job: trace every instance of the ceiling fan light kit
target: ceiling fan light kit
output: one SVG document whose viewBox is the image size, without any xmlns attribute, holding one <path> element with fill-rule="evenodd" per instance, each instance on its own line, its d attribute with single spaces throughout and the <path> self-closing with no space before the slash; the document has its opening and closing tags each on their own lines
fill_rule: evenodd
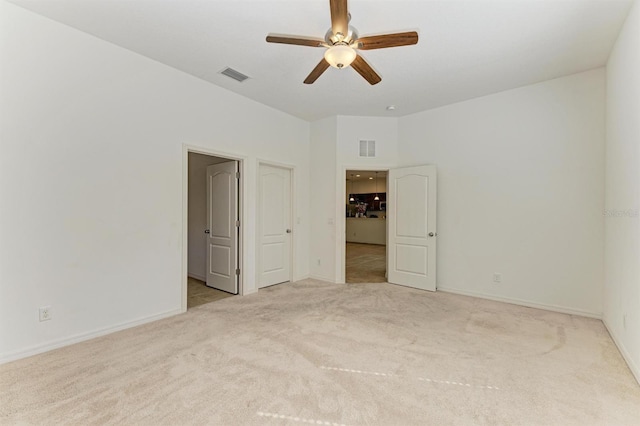
<svg viewBox="0 0 640 426">
<path fill-rule="evenodd" d="M 348 67 L 355 59 L 357 55 L 354 49 L 347 45 L 334 45 L 325 51 L 324 58 L 332 67 L 340 69 Z"/>
<path fill-rule="evenodd" d="M 352 16 L 348 13 L 347 0 L 330 0 L 331 21 L 332 25 L 325 35 L 324 40 L 297 36 L 277 36 L 271 35 L 267 36 L 266 41 L 272 43 L 278 43 L 314 47 L 323 47 L 327 49 L 324 54 L 324 58 L 316 66 L 303 82 L 311 85 L 330 66 L 339 69 L 343 69 L 350 66 L 372 85 L 379 83 L 382 79 L 356 50 L 368 50 L 417 44 L 419 35 L 415 31 L 364 37 L 360 38 L 356 29 L 348 24 Z"/>
</svg>

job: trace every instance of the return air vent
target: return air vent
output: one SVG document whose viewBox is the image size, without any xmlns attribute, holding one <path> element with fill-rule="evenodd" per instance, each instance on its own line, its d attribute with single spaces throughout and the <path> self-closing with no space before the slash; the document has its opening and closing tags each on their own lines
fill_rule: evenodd
<svg viewBox="0 0 640 426">
<path fill-rule="evenodd" d="M 228 67 L 223 70 L 220 73 L 239 82 L 242 82 L 248 79 L 249 79 L 249 77 L 231 68 Z"/>
<path fill-rule="evenodd" d="M 376 156 L 375 149 L 375 141 L 373 140 L 360 140 L 359 143 L 359 156 L 362 157 L 374 157 Z"/>
</svg>

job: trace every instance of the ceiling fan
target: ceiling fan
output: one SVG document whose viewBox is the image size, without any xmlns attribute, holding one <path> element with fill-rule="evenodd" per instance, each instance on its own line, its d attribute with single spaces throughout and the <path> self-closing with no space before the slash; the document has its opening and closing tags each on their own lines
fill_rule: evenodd
<svg viewBox="0 0 640 426">
<path fill-rule="evenodd" d="M 330 0 L 331 22 L 331 27 L 327 32 L 324 39 L 293 36 L 267 35 L 266 42 L 327 48 L 323 58 L 303 82 L 311 85 L 330 66 L 341 69 L 351 66 L 372 85 L 379 83 L 381 78 L 356 50 L 369 50 L 418 44 L 418 35 L 416 31 L 360 37 L 354 27 L 348 24 L 351 17 L 347 8 L 347 0 Z"/>
</svg>

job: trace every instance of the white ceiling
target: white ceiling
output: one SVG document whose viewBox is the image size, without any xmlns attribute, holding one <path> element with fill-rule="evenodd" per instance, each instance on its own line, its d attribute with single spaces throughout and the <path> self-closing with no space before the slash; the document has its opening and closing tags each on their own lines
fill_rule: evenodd
<svg viewBox="0 0 640 426">
<path fill-rule="evenodd" d="M 456 1 L 352 0 L 349 4 L 353 25 L 363 35 L 414 30 L 419 32 L 420 42 L 415 46 L 365 51 L 361 54 L 384 79 L 372 87 L 352 69 L 340 70 L 330 68 L 312 86 L 301 83 L 322 57 L 324 49 L 265 43 L 267 33 L 323 37 L 330 25 L 329 0 L 282 1 L 262 0 L 13 0 L 16 4 L 270 106 L 307 120 L 314 120 L 334 115 L 399 116 L 603 66 L 631 5 L 632 0 L 548 0 Z M 252 78 L 241 84 L 218 73 L 228 65 Z M 396 111 L 386 111 L 387 105 L 396 105 Z"/>
</svg>

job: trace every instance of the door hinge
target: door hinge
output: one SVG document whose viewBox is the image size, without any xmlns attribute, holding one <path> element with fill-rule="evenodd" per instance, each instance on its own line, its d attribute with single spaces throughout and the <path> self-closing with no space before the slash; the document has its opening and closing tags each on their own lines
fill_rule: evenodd
<svg viewBox="0 0 640 426">
<path fill-rule="evenodd" d="M 240 178 L 240 172 L 236 172 L 235 176 L 237 180 L 238 179 Z"/>
<path fill-rule="evenodd" d="M 237 267 L 236 271 L 235 271 L 237 276 L 241 275 L 240 274 L 240 269 L 238 268 Z"/>
<path fill-rule="evenodd" d="M 240 227 L 240 220 L 236 220 L 235 225 L 236 227 Z"/>
</svg>

